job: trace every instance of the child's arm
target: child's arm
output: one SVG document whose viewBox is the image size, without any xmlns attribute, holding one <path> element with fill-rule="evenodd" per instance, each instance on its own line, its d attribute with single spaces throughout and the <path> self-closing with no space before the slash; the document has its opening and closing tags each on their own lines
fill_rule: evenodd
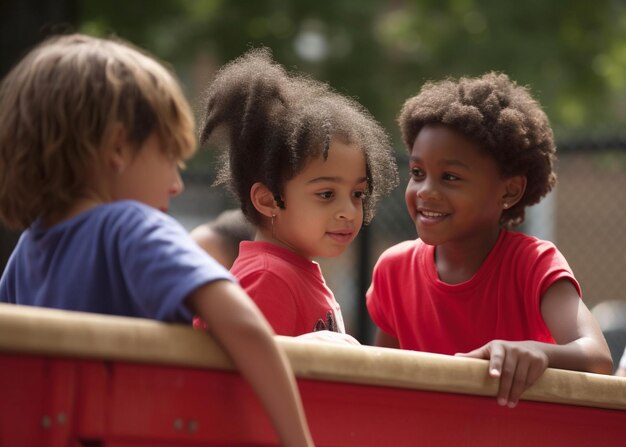
<svg viewBox="0 0 626 447">
<path fill-rule="evenodd" d="M 312 446 L 313 442 L 307 425 L 297 386 L 288 362 L 273 340 L 271 328 L 245 293 L 238 285 L 224 280 L 220 280 L 205 285 L 193 292 L 186 302 L 190 309 L 207 323 L 209 329 L 233 360 L 237 367 L 252 386 L 269 415 L 283 445 L 288 446 Z"/>
<path fill-rule="evenodd" d="M 603 374 L 611 374 L 613 366 L 612 358 L 607 343 L 597 322 L 581 299 L 570 281 L 563 279 L 553 284 L 546 292 L 543 297 L 541 309 L 543 318 L 556 341 L 560 346 L 556 346 L 555 352 L 548 351 L 550 367 L 591 372 Z"/>
<path fill-rule="evenodd" d="M 609 349 L 598 325 L 580 298 L 573 284 L 568 280 L 562 279 L 550 286 L 544 294 L 541 303 L 541 314 L 558 345 L 533 341 L 521 341 L 515 342 L 499 340 L 492 341 L 480 348 L 468 353 L 457 355 L 489 359 L 489 372 L 492 377 L 500 377 L 500 384 L 497 398 L 501 405 L 515 406 L 524 390 L 531 386 L 543 373 L 548 366 L 555 368 L 610 374 L 612 370 L 612 362 Z"/>
</svg>

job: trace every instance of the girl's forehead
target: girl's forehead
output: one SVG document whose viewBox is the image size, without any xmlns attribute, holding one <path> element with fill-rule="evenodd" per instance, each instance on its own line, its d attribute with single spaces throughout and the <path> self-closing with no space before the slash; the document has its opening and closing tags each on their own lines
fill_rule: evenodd
<svg viewBox="0 0 626 447">
<path fill-rule="evenodd" d="M 429 164 L 434 167 L 449 168 L 454 166 L 477 172 L 499 171 L 496 160 L 478 143 L 472 139 L 453 129 L 446 126 L 439 125 L 424 127 L 417 136 L 410 154 L 410 163 L 416 162 Z"/>
<path fill-rule="evenodd" d="M 354 144 L 350 144 L 337 141 L 332 141 L 326 158 L 321 154 L 310 159 L 299 173 L 294 177 L 306 181 L 325 178 L 348 179 L 352 181 L 359 181 L 366 178 L 366 159 L 362 148 Z"/>
<path fill-rule="evenodd" d="M 414 157 L 420 154 L 427 154 L 433 156 L 449 156 L 451 153 L 459 156 L 463 155 L 470 157 L 474 156 L 483 157 L 487 155 L 485 151 L 481 145 L 469 137 L 454 129 L 443 125 L 428 125 L 421 129 L 414 142 L 410 156 Z"/>
</svg>

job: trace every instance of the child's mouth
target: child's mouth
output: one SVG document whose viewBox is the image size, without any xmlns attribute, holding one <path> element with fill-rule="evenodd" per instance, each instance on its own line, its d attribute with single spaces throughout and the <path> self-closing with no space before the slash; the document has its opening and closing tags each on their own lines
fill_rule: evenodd
<svg viewBox="0 0 626 447">
<path fill-rule="evenodd" d="M 353 231 L 337 231 L 335 232 L 326 232 L 328 233 L 326 234 L 334 240 L 340 243 L 345 244 L 349 243 L 352 239 L 353 235 Z"/>
<path fill-rule="evenodd" d="M 445 213 L 427 210 L 420 210 L 417 214 L 417 219 L 425 223 L 434 223 L 439 221 L 450 215 L 449 213 Z"/>
</svg>

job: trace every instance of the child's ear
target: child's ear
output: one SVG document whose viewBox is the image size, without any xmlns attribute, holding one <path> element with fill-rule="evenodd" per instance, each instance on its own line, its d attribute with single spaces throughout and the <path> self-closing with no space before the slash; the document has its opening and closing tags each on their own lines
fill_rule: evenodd
<svg viewBox="0 0 626 447">
<path fill-rule="evenodd" d="M 278 214 L 279 207 L 275 200 L 274 195 L 267 186 L 260 182 L 256 182 L 251 186 L 250 195 L 251 201 L 257 211 L 263 215 L 269 218 Z"/>
<path fill-rule="evenodd" d="M 519 175 L 521 176 L 514 176 L 507 179 L 505 185 L 505 192 L 502 198 L 502 203 L 504 208 L 510 208 L 514 206 L 523 196 L 527 185 L 527 180 L 526 176 Z"/>
<path fill-rule="evenodd" d="M 113 172 L 120 173 L 124 171 L 128 162 L 128 148 L 125 128 L 119 123 L 114 123 L 112 127 L 108 137 L 104 142 L 104 151 L 106 158 L 107 165 L 111 168 Z"/>
</svg>

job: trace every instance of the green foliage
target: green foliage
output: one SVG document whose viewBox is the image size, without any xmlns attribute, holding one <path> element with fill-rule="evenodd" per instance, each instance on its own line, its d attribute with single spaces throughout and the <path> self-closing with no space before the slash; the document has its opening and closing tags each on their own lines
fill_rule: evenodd
<svg viewBox="0 0 626 447">
<path fill-rule="evenodd" d="M 416 93 L 425 80 L 478 74 L 493 70 L 505 72 L 519 83 L 528 86 L 544 106 L 559 136 L 569 135 L 592 128 L 605 132 L 621 131 L 626 120 L 626 4 L 617 0 L 567 0 L 527 0 L 523 2 L 496 0 L 411 0 L 388 2 L 372 0 L 232 0 L 88 1 L 79 2 L 81 30 L 97 34 L 117 34 L 153 52 L 174 65 L 193 96 L 197 96 L 219 65 L 240 55 L 249 48 L 262 45 L 271 47 L 276 59 L 288 67 L 307 72 L 319 79 L 327 81 L 341 92 L 357 98 L 396 136 L 395 118 L 405 98 Z M 192 68 L 204 61 L 204 70 L 198 78 Z"/>
</svg>

